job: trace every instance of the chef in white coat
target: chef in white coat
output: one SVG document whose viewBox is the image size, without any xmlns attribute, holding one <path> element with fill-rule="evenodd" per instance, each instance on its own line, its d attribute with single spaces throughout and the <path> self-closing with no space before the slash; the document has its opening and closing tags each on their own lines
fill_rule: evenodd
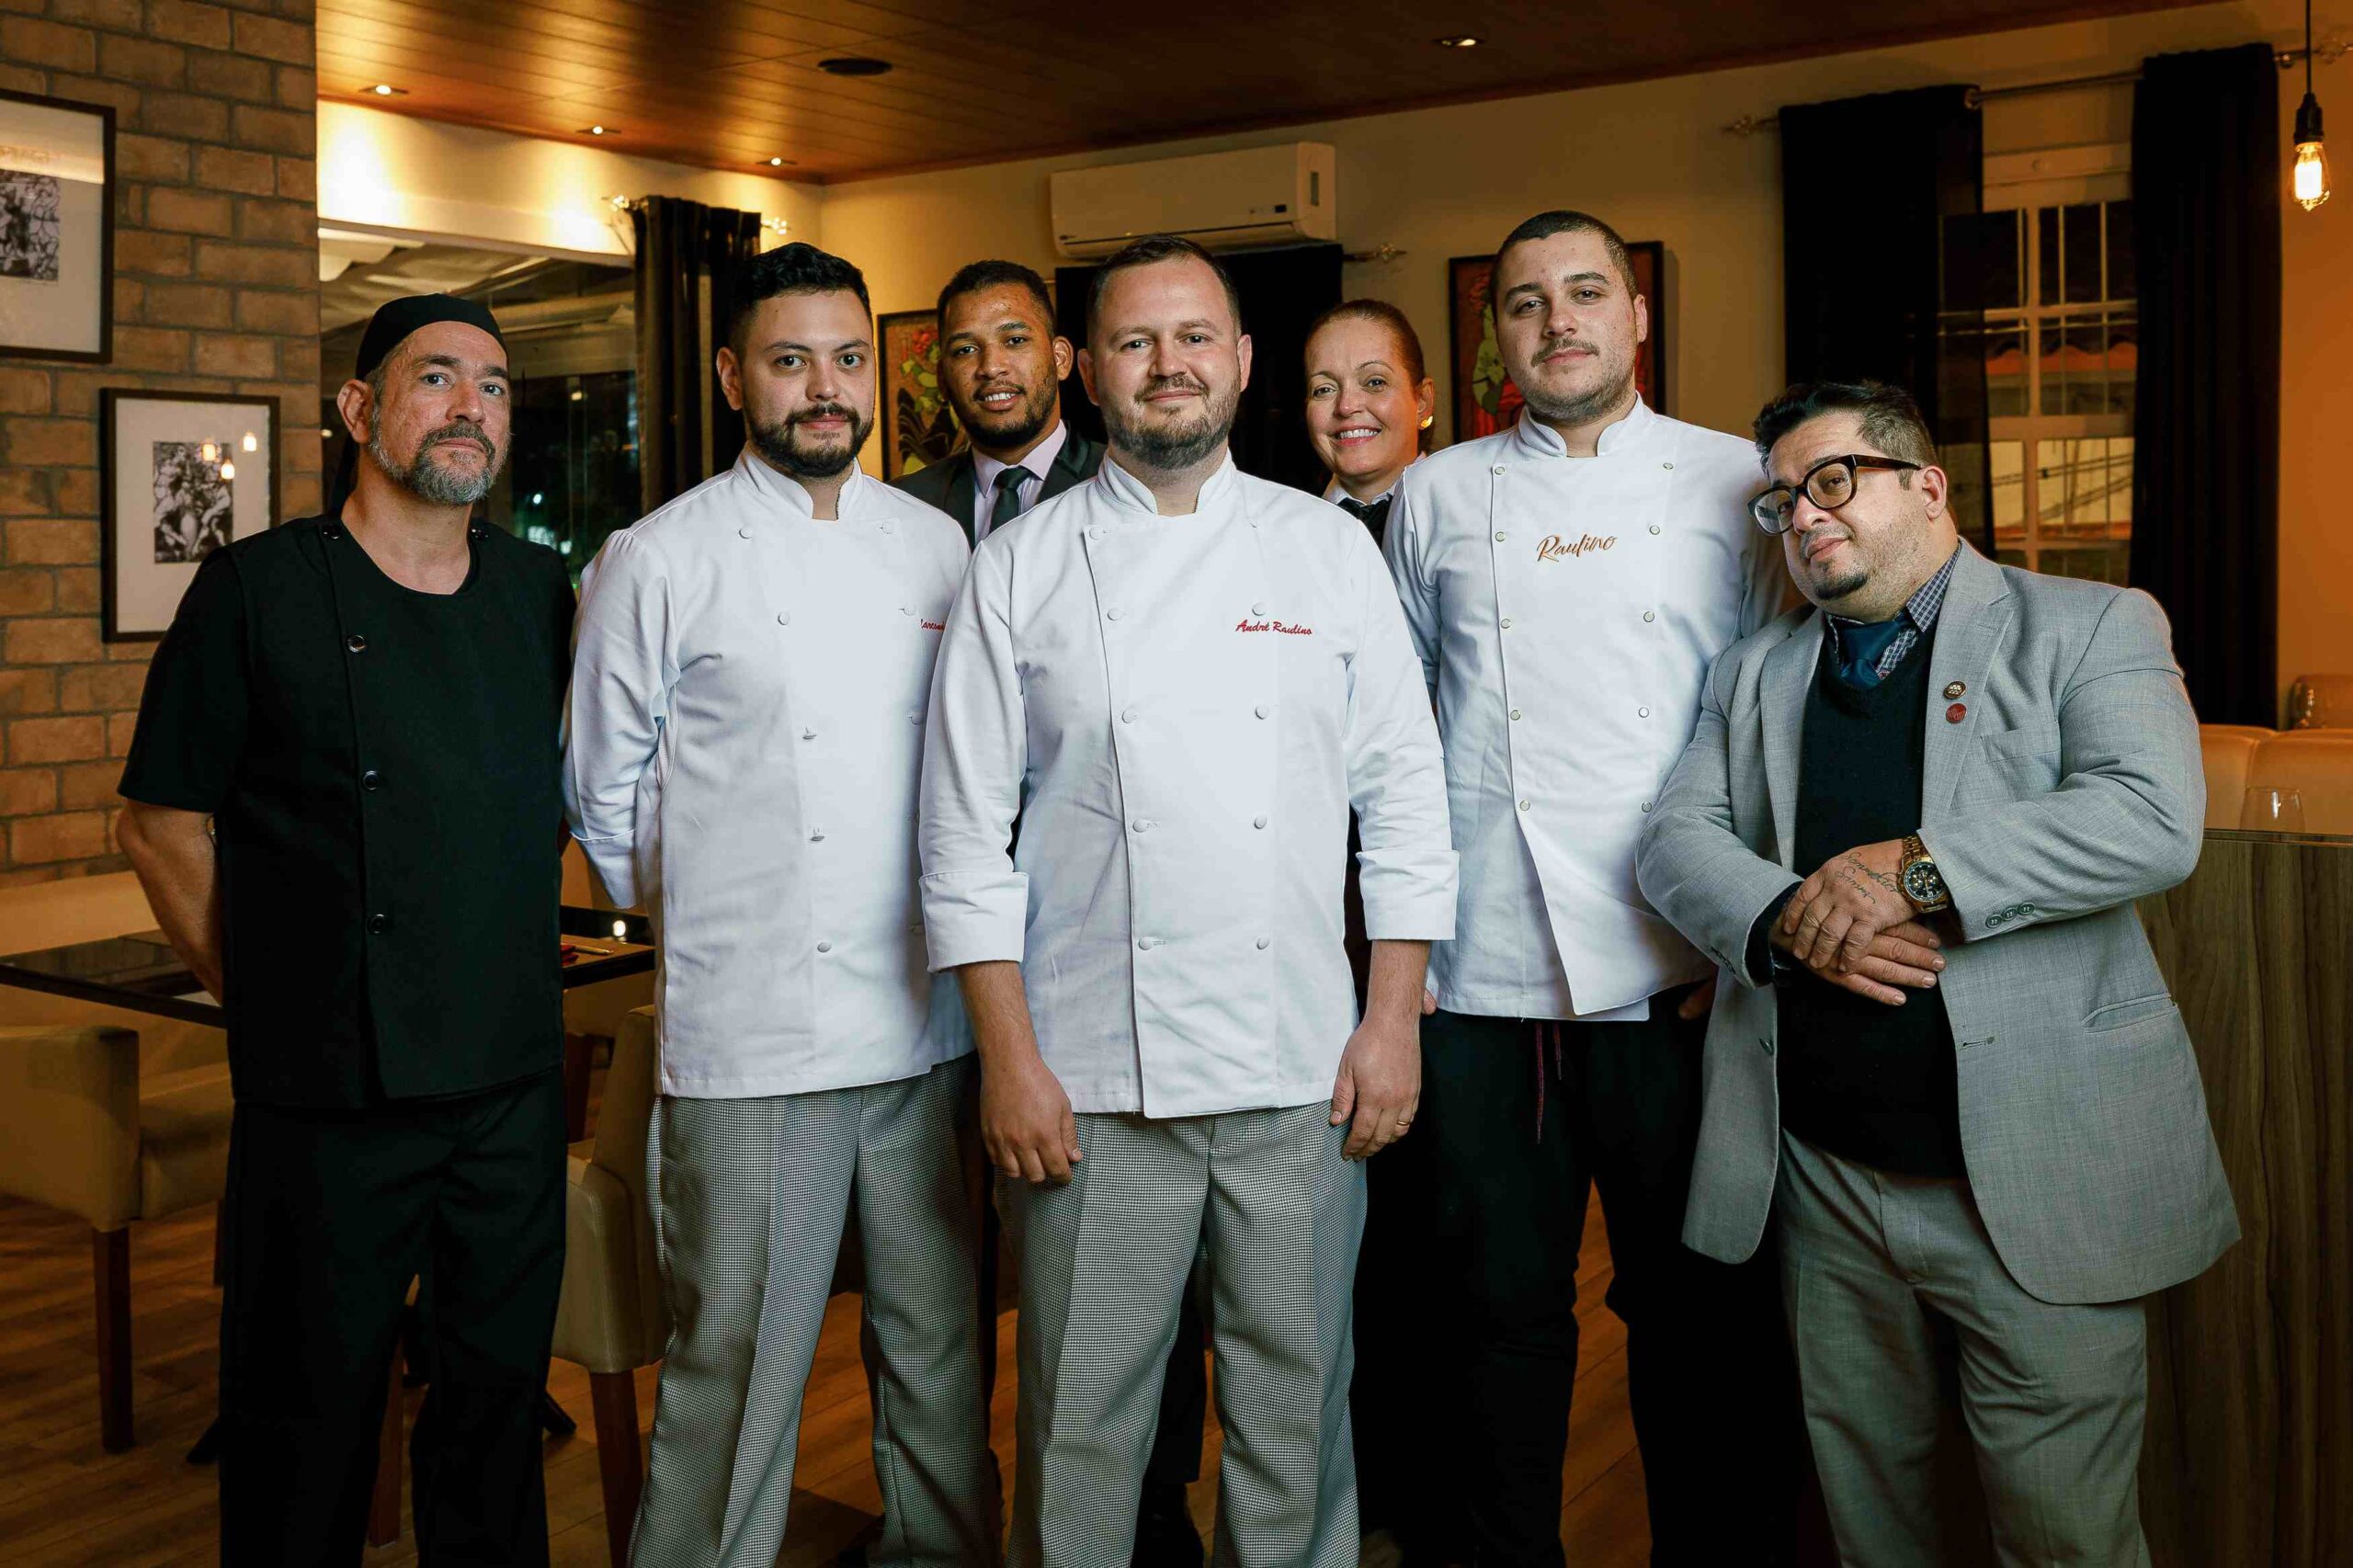
<svg viewBox="0 0 2353 1568">
<path fill-rule="evenodd" d="M 1627 1325 L 1631 1405 L 1649 1491 L 1654 1563 L 1717 1562 L 1726 1519 L 1737 1519 L 1748 1563 L 1786 1561 L 1792 1484 L 1779 1466 L 1798 1438 L 1774 1279 L 1700 1259 L 1679 1241 L 1699 1109 L 1703 1011 L 1684 1005 L 1711 965 L 1645 903 L 1634 880 L 1637 842 L 1660 787 L 1693 731 L 1703 677 L 1714 655 L 1778 613 L 1786 573 L 1744 509 L 1756 484 L 1750 442 L 1664 417 L 1637 394 L 1634 360 L 1649 320 L 1620 236 L 1588 214 L 1552 210 L 1521 223 L 1499 248 L 1492 283 L 1497 345 L 1527 405 L 1513 428 L 1437 453 L 1404 472 L 1384 545 L 1438 709 L 1464 889 L 1456 935 L 1432 956 L 1436 1013 L 1425 1030 L 1426 1118 L 1438 1222 L 1429 1269 L 1442 1307 L 1430 1338 L 1458 1360 L 1444 1381 L 1466 1403 L 1449 1430 L 1466 1519 L 1459 1554 L 1496 1565 L 1559 1565 L 1562 1475 L 1577 1344 L 1576 1275 L 1588 1190 L 1598 1186 L 1614 1269 L 1607 1301 Z"/>
<path fill-rule="evenodd" d="M 996 1562 L 999 1481 L 987 1446 L 978 1336 L 976 1070 L 956 987 L 928 973 L 916 903 L 915 798 L 933 659 L 968 549 L 953 519 L 863 474 L 855 457 L 874 422 L 874 343 L 866 285 L 848 262 L 795 243 L 750 262 L 717 369 L 728 400 L 745 413 L 748 443 L 735 465 L 610 539 L 584 583 L 570 710 L 566 800 L 574 831 L 616 903 L 646 903 L 658 928 L 659 1085 L 649 1140 L 660 1266 L 673 1323 L 631 1560 L 643 1568 L 769 1568 L 785 1537 L 802 1394 L 851 1205 L 863 1240 L 866 1320 L 879 1355 L 873 1453 L 886 1516 L 870 1562 L 945 1567 Z"/>
<path fill-rule="evenodd" d="M 1006 1180 L 1021 1278 L 1019 1458 L 1009 1557 L 1017 1564 L 1123 1565 L 1179 1294 L 1198 1248 L 1207 1252 L 1221 1424 L 1220 1560 L 1334 1568 L 1358 1560 L 1349 1422 L 1349 1289 L 1364 1207 L 1360 1165 L 1412 1122 L 1418 1076 L 1416 1031 L 1427 943 L 1452 931 L 1455 882 L 1436 733 L 1397 601 L 1366 531 L 1335 506 L 1237 472 L 1226 443 L 1250 357 L 1231 281 L 1199 246 L 1156 236 L 1115 255 L 1094 279 L 1082 373 L 1105 418 L 1109 453 L 1097 478 L 989 534 L 955 600 L 935 678 L 923 786 L 923 902 L 933 964 L 961 979 L 983 1056 L 982 1138 Z M 1341 881 L 1351 807 L 1361 822 L 1363 896 L 1374 950 L 1370 1000 L 1359 1023 L 1342 944 Z"/>
</svg>

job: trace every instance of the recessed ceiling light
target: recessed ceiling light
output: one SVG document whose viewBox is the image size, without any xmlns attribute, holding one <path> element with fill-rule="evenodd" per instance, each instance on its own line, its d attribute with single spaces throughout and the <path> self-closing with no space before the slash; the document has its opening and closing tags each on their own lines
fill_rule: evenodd
<svg viewBox="0 0 2353 1568">
<path fill-rule="evenodd" d="M 1467 35 L 1442 37 L 1433 40 L 1438 46 L 1451 49 L 1465 49 L 1476 47 L 1480 41 L 1478 37 Z"/>
<path fill-rule="evenodd" d="M 819 62 L 819 68 L 827 73 L 842 76 L 876 76 L 889 72 L 893 68 L 891 62 L 877 58 L 863 56 L 844 56 L 824 59 Z"/>
<path fill-rule="evenodd" d="M 784 166 L 789 161 L 779 156 L 772 156 L 767 160 L 767 166 L 774 167 Z"/>
<path fill-rule="evenodd" d="M 601 124 L 594 124 L 585 129 L 585 133 L 594 136 L 603 136 L 609 133 L 608 128 Z"/>
<path fill-rule="evenodd" d="M 406 96 L 407 90 L 379 82 L 368 90 L 375 96 L 383 97 Z"/>
</svg>

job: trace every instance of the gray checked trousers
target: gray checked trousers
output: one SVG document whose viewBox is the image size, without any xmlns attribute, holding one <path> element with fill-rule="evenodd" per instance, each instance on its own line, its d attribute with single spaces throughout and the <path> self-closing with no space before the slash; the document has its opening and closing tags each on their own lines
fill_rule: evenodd
<svg viewBox="0 0 2353 1568">
<path fill-rule="evenodd" d="M 885 1533 L 869 1555 L 874 1564 L 964 1568 L 998 1562 L 999 1477 L 988 1445 L 978 1336 L 976 1066 L 970 1056 L 912 1079 L 832 1091 L 740 1099 L 660 1098 L 654 1114 L 647 1154 L 662 1275 L 675 1324 L 661 1378 L 648 1471 L 630 1554 L 635 1568 L 773 1568 L 785 1536 L 803 1396 L 851 1202 L 855 1200 L 866 1266 L 864 1312 L 881 1361 L 874 1394 L 873 1460 L 884 1504 Z"/>
<path fill-rule="evenodd" d="M 1218 1415 L 1224 1435 L 1214 1562 L 1222 1568 L 1354 1568 L 1358 1551 L 1354 1463 L 1347 1399 L 1351 1375 L 1350 1293 L 1366 1206 L 1363 1167 L 1340 1158 L 1347 1129 L 1329 1126 L 1327 1104 L 1157 1120 L 1122 1113 L 1076 1117 L 1083 1158 L 1066 1187 L 1007 1182 L 1000 1188 L 1019 1266 L 1017 1469 L 1009 1560 L 1019 1568 L 1124 1568 L 1131 1559 L 1136 1511 L 1183 1291 L 1197 1253 L 1205 1249 Z"/>
<path fill-rule="evenodd" d="M 2147 1381 L 2143 1303 L 2050 1304 L 2029 1295 L 2003 1267 L 1964 1180 L 1905 1176 L 1874 1170 L 1786 1135 L 1776 1202 L 1787 1314 L 1798 1360 L 1807 1425 L 1842 1562 L 1859 1568 L 1961 1568 L 1995 1559 L 2006 1568 L 2148 1568 L 2136 1491 Z M 1974 1460 L 1974 1487 L 1954 1484 L 1946 1456 L 1964 1448 Z"/>
</svg>

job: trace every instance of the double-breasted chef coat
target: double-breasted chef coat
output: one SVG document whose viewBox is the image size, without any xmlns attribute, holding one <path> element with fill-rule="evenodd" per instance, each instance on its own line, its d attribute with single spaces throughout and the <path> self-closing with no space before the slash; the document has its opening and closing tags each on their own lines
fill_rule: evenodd
<svg viewBox="0 0 2353 1568">
<path fill-rule="evenodd" d="M 943 513 L 859 472 L 840 491 L 837 520 L 815 519 L 807 492 L 746 449 L 734 465 L 610 539 L 583 580 L 564 786 L 574 833 L 617 903 L 646 903 L 657 917 L 661 1093 L 697 1098 L 798 1094 L 912 1077 L 972 1049 L 953 980 L 928 974 L 916 902 L 915 794 L 934 656 L 968 552 L 961 528 Z"/>
<path fill-rule="evenodd" d="M 1571 457 L 1557 432 L 1524 414 L 1513 428 L 1429 455 L 1404 471 L 1386 528 L 1385 550 L 1438 709 L 1463 891 L 1455 937 L 1433 952 L 1432 987 L 1441 1006 L 1461 1014 L 1543 1018 L 1643 1018 L 1651 994 L 1706 972 L 1710 963 L 1645 903 L 1635 881 L 1636 843 L 1661 786 L 1693 733 L 1703 677 L 1717 653 L 1777 615 L 1788 582 L 1779 545 L 1749 519 L 1745 503 L 1765 485 L 1750 442 L 1668 418 L 1637 402 L 1629 416 L 1603 432 L 1594 457 Z"/>
<path fill-rule="evenodd" d="M 1222 467 L 1202 487 L 1195 513 L 1162 517 L 1147 487 L 1108 459 L 1097 476 L 983 539 L 950 614 L 933 685 L 920 824 L 924 916 L 935 969 L 986 960 L 1020 960 L 1041 1053 L 1080 1113 L 1135 1111 L 1160 1118 L 1304 1104 L 1328 1096 L 1357 1013 L 1343 939 L 1342 886 L 1351 806 L 1359 817 L 1366 929 L 1373 939 L 1438 939 L 1453 930 L 1455 879 L 1437 733 L 1403 615 L 1378 552 L 1360 523 L 1320 499 Z M 1017 854 L 1006 852 L 1015 814 L 1022 816 Z"/>
</svg>

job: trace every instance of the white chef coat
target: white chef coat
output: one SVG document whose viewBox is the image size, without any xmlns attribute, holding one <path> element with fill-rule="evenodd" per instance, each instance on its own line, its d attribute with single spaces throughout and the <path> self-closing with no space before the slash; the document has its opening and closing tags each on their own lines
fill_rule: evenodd
<svg viewBox="0 0 2353 1568">
<path fill-rule="evenodd" d="M 1551 1018 L 1640 1019 L 1655 992 L 1707 972 L 1708 962 L 1644 902 L 1634 879 L 1637 840 L 1660 786 L 1692 735 L 1704 675 L 1717 653 L 1777 614 L 1787 578 L 1778 542 L 1754 526 L 1745 505 L 1765 484 L 1750 442 L 1665 417 L 1642 404 L 1601 435 L 1597 456 L 1572 458 L 1557 432 L 1524 414 L 1514 428 L 1434 453 L 1407 470 L 1387 523 L 1385 549 L 1438 708 L 1463 890 L 1456 937 L 1433 953 L 1432 986 L 1442 1007 L 1472 1015 Z"/>
<path fill-rule="evenodd" d="M 950 615 L 932 693 L 920 828 L 925 919 L 934 967 L 1019 960 L 1040 1051 L 1078 1111 L 1178 1116 L 1302 1105 L 1328 1096 L 1357 1013 L 1343 937 L 1342 889 L 1351 804 L 1361 820 L 1361 889 L 1371 938 L 1440 939 L 1453 929 L 1455 880 L 1436 730 L 1393 590 L 1361 525 L 1315 497 L 1222 467 L 1202 488 L 1195 514 L 1161 517 L 1143 484 L 1107 460 L 1094 481 L 1054 497 L 983 541 Z M 1015 812 L 1021 812 L 1017 853 L 1006 855 Z"/>
<path fill-rule="evenodd" d="M 1067 439 L 1067 427 L 1058 420 L 1053 429 L 1017 464 L 1010 465 L 974 450 L 972 456 L 975 494 L 972 538 L 976 543 L 991 531 L 997 477 L 1007 466 L 1019 466 L 1030 476 L 1018 486 L 1020 513 L 1025 513 L 1040 501 L 1047 474 Z"/>
<path fill-rule="evenodd" d="M 972 1048 L 953 983 L 928 974 L 915 900 L 915 795 L 932 664 L 968 548 L 948 516 L 859 472 L 840 491 L 837 521 L 816 520 L 806 491 L 746 449 L 734 465 L 611 538 L 583 579 L 564 780 L 568 814 L 586 854 L 618 903 L 647 903 L 657 922 L 661 1093 L 695 1097 L 739 1097 L 810 1092 L 914 1076 Z"/>
</svg>

